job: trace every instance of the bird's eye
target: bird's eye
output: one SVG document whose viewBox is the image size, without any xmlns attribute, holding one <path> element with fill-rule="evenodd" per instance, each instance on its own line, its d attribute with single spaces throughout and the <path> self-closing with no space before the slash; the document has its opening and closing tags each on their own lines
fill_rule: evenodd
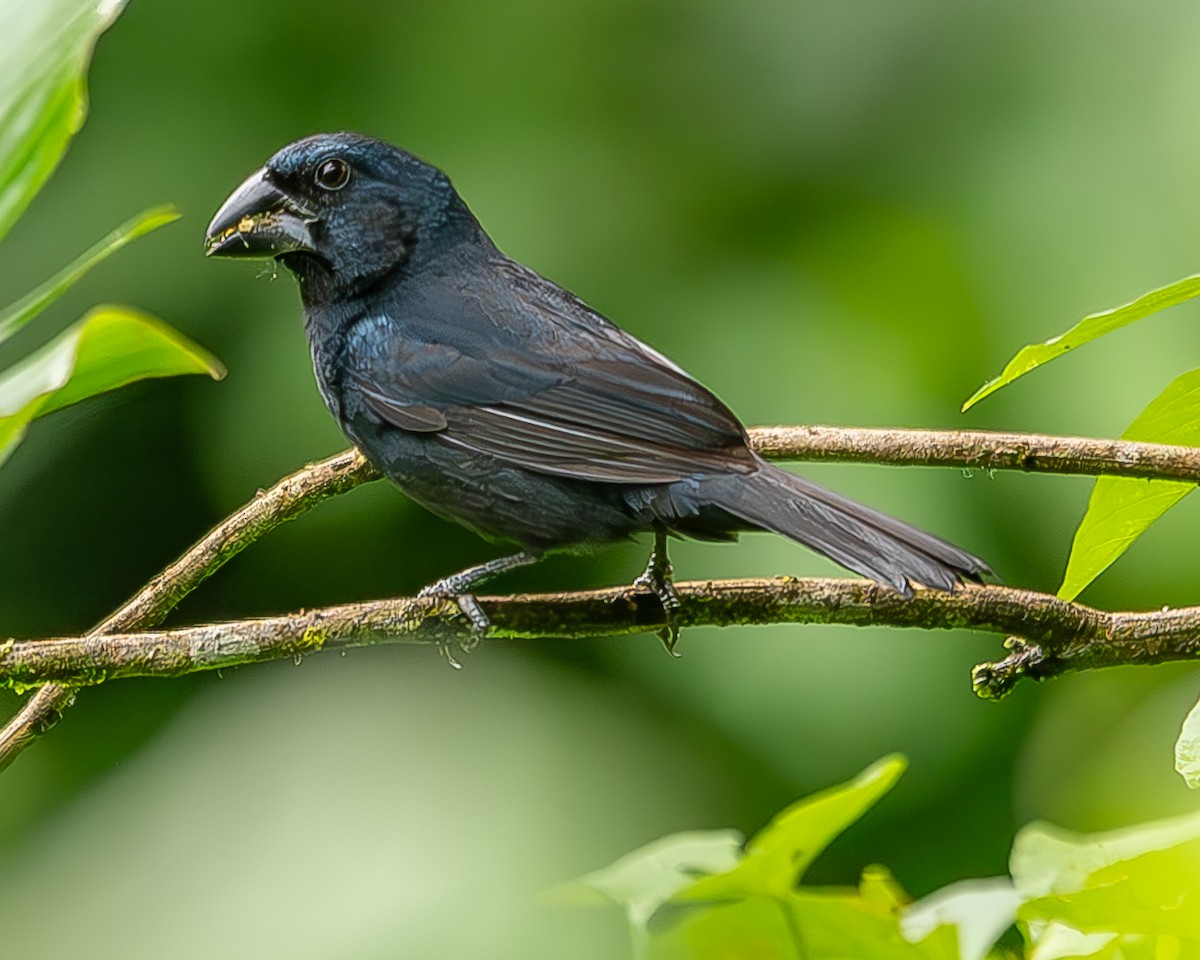
<svg viewBox="0 0 1200 960">
<path fill-rule="evenodd" d="M 318 165 L 315 171 L 314 178 L 317 185 L 326 190 L 332 191 L 339 190 L 347 184 L 350 178 L 350 167 L 347 162 L 340 158 L 335 157 L 324 161 Z"/>
</svg>

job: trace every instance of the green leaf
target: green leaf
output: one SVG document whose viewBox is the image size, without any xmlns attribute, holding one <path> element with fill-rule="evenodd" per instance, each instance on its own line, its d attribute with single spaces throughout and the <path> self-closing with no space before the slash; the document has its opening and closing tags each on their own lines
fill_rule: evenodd
<svg viewBox="0 0 1200 960">
<path fill-rule="evenodd" d="M 962 405 L 964 412 L 982 399 L 1034 369 L 1078 347 L 1135 321 L 1200 295 L 1200 275 L 1188 277 L 1147 293 L 1132 302 L 1111 310 L 1089 315 L 1065 332 L 1042 343 L 1026 345 L 1012 358 L 998 377 L 985 384 Z"/>
<path fill-rule="evenodd" d="M 51 342 L 0 374 L 0 464 L 6 459 L 23 436 L 28 425 L 34 418 L 137 380 L 203 372 L 218 380 L 225 374 L 218 360 L 176 331 L 155 318 L 123 307 L 103 306 L 95 309 Z"/>
<path fill-rule="evenodd" d="M 791 893 L 809 865 L 835 837 L 856 821 L 893 786 L 906 767 L 907 761 L 899 755 L 892 755 L 877 762 L 852 781 L 802 800 L 785 810 L 749 841 L 744 859 L 730 871 L 699 880 L 678 894 L 675 902 L 721 902 L 757 895 L 784 897 Z"/>
<path fill-rule="evenodd" d="M 1200 702 L 1198 702 L 1189 713 L 1183 725 L 1176 744 L 1175 755 L 1175 768 L 1185 780 L 1189 788 L 1194 789 L 1200 788 Z"/>
<path fill-rule="evenodd" d="M 1040 927 L 1036 939 L 1036 960 L 1073 960 L 1077 958 L 1095 958 L 1099 960 L 1138 960 L 1137 955 L 1131 955 L 1122 950 L 1118 935 L 1114 933 L 1083 934 L 1071 927 L 1053 922 L 1049 922 Z M 1152 954 L 1144 960 L 1157 960 Z"/>
<path fill-rule="evenodd" d="M 698 877 L 731 869 L 737 864 L 744 837 L 734 829 L 677 833 L 648 844 L 620 858 L 611 865 L 545 891 L 538 900 L 546 905 L 571 906 L 619 905 L 625 909 L 631 925 L 643 930 L 649 918 L 659 906 Z"/>
<path fill-rule="evenodd" d="M 655 932 L 645 943 L 640 954 L 648 960 L 731 960 L 735 958 L 752 958 L 756 960 L 795 960 L 813 955 L 798 952 L 790 914 L 775 901 L 765 897 L 757 897 L 722 906 L 695 906 L 682 921 L 665 930 Z"/>
<path fill-rule="evenodd" d="M 627 855 L 610 866 L 545 892 L 539 899 L 544 903 L 569 906 L 620 905 L 625 909 L 638 955 L 704 957 L 746 956 L 790 958 L 795 955 L 794 909 L 795 885 L 806 867 L 833 839 L 890 789 L 907 765 L 903 757 L 891 756 L 879 761 L 852 782 L 816 795 L 789 807 L 751 840 L 742 858 L 742 837 L 732 830 L 675 834 Z M 866 871 L 860 892 L 820 893 L 822 906 L 830 897 L 850 902 L 839 919 L 856 924 L 866 916 L 886 917 L 882 957 L 952 960 L 944 935 L 914 949 L 899 933 L 898 914 L 906 899 L 882 867 Z M 709 931 L 694 943 L 695 930 Z"/>
<path fill-rule="evenodd" d="M 0 12 L 0 239 L 4 237 L 58 163 L 72 135 L 81 127 L 86 113 L 85 73 L 96 39 L 120 13 L 125 0 L 37 0 L 33 2 L 8 2 Z"/>
<path fill-rule="evenodd" d="M 913 942 L 922 942 L 939 930 L 954 930 L 957 950 L 955 955 L 964 960 L 982 960 L 1000 935 L 1014 923 L 1016 911 L 1022 900 L 1008 877 L 961 881 L 939 890 L 906 909 L 901 920 L 901 928 L 906 938 Z"/>
<path fill-rule="evenodd" d="M 1086 512 L 1076 532 L 1059 596 L 1070 601 L 1112 563 L 1157 519 L 1196 487 L 1190 482 L 1112 477 L 1099 477 L 1095 483 Z M 1148 405 L 1123 434 L 1125 439 L 1200 447 L 1200 370 L 1194 370 L 1179 377 Z"/>
<path fill-rule="evenodd" d="M 1088 888 L 1067 896 L 1053 896 L 1030 901 L 1019 910 L 1022 919 L 1028 921 L 1034 918 L 1052 920 L 1088 934 L 1114 932 L 1122 936 L 1152 936 L 1179 937 L 1195 941 L 1200 947 L 1200 838 L 1165 850 L 1153 851 L 1114 864 L 1088 877 Z"/>
<path fill-rule="evenodd" d="M 1128 478 L 1101 477 L 1097 479 L 1084 517 L 1076 531 L 1062 584 L 1057 595 L 1065 600 L 1073 600 L 1101 573 L 1125 552 L 1146 529 L 1194 488 L 1194 484 L 1174 481 L 1141 481 Z"/>
<path fill-rule="evenodd" d="M 1200 815 L 1196 814 L 1098 834 L 1076 834 L 1043 824 L 1033 824 L 1018 833 L 1009 864 L 1015 886 L 1026 900 L 1017 913 L 1037 957 L 1094 956 L 1196 956 L 1200 950 Z"/>
<path fill-rule="evenodd" d="M 1200 814 L 1189 814 L 1181 817 L 1159 820 L 1120 829 L 1092 834 L 1076 833 L 1042 822 L 1032 823 L 1019 831 L 1014 841 L 1009 866 L 1015 888 L 1023 897 L 1030 898 L 1072 893 L 1087 887 L 1090 877 L 1103 870 L 1151 851 L 1168 849 L 1200 838 Z"/>
<path fill-rule="evenodd" d="M 885 868 L 876 866 L 865 869 L 859 888 L 800 888 L 783 898 L 761 895 L 722 905 L 714 905 L 693 914 L 669 931 L 655 935 L 650 942 L 649 956 L 655 960 L 724 960 L 737 957 L 832 960 L 960 960 L 953 930 L 943 926 L 918 942 L 910 942 L 901 932 L 899 918 L 908 899 Z"/>
<path fill-rule="evenodd" d="M 911 941 L 902 934 L 899 920 L 907 899 L 886 870 L 877 866 L 865 870 L 858 890 L 825 890 L 805 888 L 791 894 L 788 900 L 798 953 L 805 956 L 827 958 L 854 958 L 858 960 L 958 960 L 955 939 L 950 928 L 943 928 L 916 942 Z"/>
<path fill-rule="evenodd" d="M 71 263 L 0 314 L 0 344 L 61 296 L 99 263 L 129 243 L 179 218 L 178 212 L 172 206 L 158 206 L 144 211 L 117 228 Z"/>
</svg>

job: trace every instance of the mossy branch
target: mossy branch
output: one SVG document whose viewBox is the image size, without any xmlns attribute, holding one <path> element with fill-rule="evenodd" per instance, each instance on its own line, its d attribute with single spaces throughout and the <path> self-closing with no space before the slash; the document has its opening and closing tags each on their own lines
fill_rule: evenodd
<svg viewBox="0 0 1200 960">
<path fill-rule="evenodd" d="M 820 622 L 871 623 L 929 627 L 969 626 L 1000 631 L 1023 638 L 1004 661 L 976 668 L 976 688 L 986 695 L 1001 695 L 1021 676 L 1049 676 L 1067 669 L 1193 657 L 1199 631 L 1187 610 L 1132 614 L 1104 613 L 1043 595 L 997 587 L 965 588 L 952 594 L 922 592 L 912 602 L 858 581 L 782 580 L 687 585 L 684 623 Z M 132 670 L 107 658 L 121 655 L 166 657 L 176 638 L 223 637 L 239 657 L 261 642 L 263 624 L 274 624 L 280 638 L 299 623 L 294 616 L 149 634 L 189 592 L 250 543 L 320 502 L 379 476 L 354 450 L 308 466 L 260 494 L 221 523 L 86 637 L 69 640 L 13 642 L 4 646 L 5 677 L 14 682 L 43 684 L 0 732 L 0 771 L 46 730 L 72 701 L 77 687 Z M 924 431 L 814 427 L 769 427 L 750 430 L 750 441 L 760 453 L 773 459 L 917 465 L 1200 481 L 1200 450 L 1161 444 L 974 431 Z M 548 597 L 519 597 L 492 600 L 498 635 L 510 635 L 518 622 L 523 636 L 563 635 L 565 622 L 577 623 L 579 636 L 647 629 L 646 602 L 625 589 Z M 296 616 L 333 618 L 347 636 L 435 641 L 455 639 L 461 626 L 429 601 L 380 601 L 391 620 L 365 625 L 363 609 L 343 607 Z M 170 670 L 147 670 L 152 675 L 173 675 L 216 664 L 184 659 Z M 276 651 L 235 662 L 295 655 L 295 636 Z M 159 639 L 139 655 L 133 653 L 148 636 Z M 71 669 L 54 659 L 72 652 Z M 229 631 L 242 630 L 240 647 Z"/>
<path fill-rule="evenodd" d="M 682 603 L 680 622 L 682 627 L 806 623 L 978 630 L 1013 636 L 1017 649 L 1004 661 L 975 668 L 975 690 L 984 697 L 1003 696 L 1021 676 L 1043 678 L 1071 670 L 1131 663 L 1148 664 L 1195 658 L 1200 650 L 1200 607 L 1132 613 L 1107 613 L 1041 593 L 998 586 L 963 585 L 951 593 L 920 589 L 909 599 L 871 581 L 836 578 L 781 578 L 770 580 L 707 581 L 676 584 Z M 324 650 L 389 643 L 450 645 L 474 642 L 469 626 L 453 603 L 429 598 L 400 598 L 336 606 L 279 616 L 156 631 L 15 642 L 0 645 L 0 682 L 23 684 L 52 682 L 73 688 L 128 677 L 170 677 L 278 659 L 295 658 Z M 631 587 L 580 592 L 478 598 L 493 622 L 486 639 L 585 639 L 653 631 L 663 624 L 663 611 L 655 596 Z"/>
<path fill-rule="evenodd" d="M 1123 440 L 982 431 L 948 431 L 812 426 L 779 426 L 750 429 L 750 440 L 757 451 L 769 459 L 907 466 L 947 466 L 984 470 L 1009 470 L 1071 475 L 1102 475 L 1200 482 L 1200 448 Z"/>
<path fill-rule="evenodd" d="M 240 551 L 278 525 L 296 517 L 322 501 L 379 476 L 355 449 L 310 465 L 278 482 L 222 521 L 192 547 L 143 587 L 137 594 L 94 629 L 89 638 L 111 633 L 150 629 L 158 625 L 181 600 Z M 74 700 L 75 690 L 71 685 L 45 683 L 0 731 L 0 772 L 9 766 L 33 741 L 50 729 Z"/>
</svg>

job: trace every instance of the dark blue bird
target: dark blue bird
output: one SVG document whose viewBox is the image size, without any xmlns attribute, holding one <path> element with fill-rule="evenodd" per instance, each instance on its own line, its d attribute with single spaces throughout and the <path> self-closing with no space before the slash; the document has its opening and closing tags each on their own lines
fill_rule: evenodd
<svg viewBox="0 0 1200 960">
<path fill-rule="evenodd" d="M 656 534 L 650 562 L 637 582 L 659 596 L 668 619 L 663 642 L 674 645 L 677 605 L 665 549 L 667 535 L 731 541 L 742 531 L 767 530 L 783 535 L 908 596 L 913 584 L 944 590 L 990 571 L 981 560 L 947 542 L 769 464 L 750 449 L 743 425 L 718 398 L 668 359 L 598 314 L 574 295 L 500 253 L 442 172 L 402 150 L 367 136 L 339 133 L 313 136 L 284 147 L 235 191 L 207 228 L 208 255 L 277 258 L 298 278 L 318 389 L 347 436 L 380 471 L 426 508 L 492 539 L 517 544 L 521 551 L 439 580 L 424 592 L 454 598 L 479 636 L 489 623 L 470 591 L 486 577 L 539 559 L 547 551 L 609 543 L 646 531 Z"/>
</svg>

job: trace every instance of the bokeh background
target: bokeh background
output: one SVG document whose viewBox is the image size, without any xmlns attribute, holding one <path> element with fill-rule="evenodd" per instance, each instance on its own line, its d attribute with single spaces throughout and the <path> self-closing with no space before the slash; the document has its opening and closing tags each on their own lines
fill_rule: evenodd
<svg viewBox="0 0 1200 960">
<path fill-rule="evenodd" d="M 0 475 L 0 636 L 81 633 L 257 488 L 345 445 L 314 390 L 293 283 L 258 266 L 204 260 L 202 229 L 231 188 L 283 143 L 318 130 L 353 128 L 395 141 L 445 168 L 502 249 L 572 289 L 713 387 L 748 422 L 996 428 L 1116 436 L 1161 387 L 1200 358 L 1197 308 L 1180 307 L 1055 364 L 960 416 L 958 405 L 1019 346 L 1195 270 L 1200 251 L 1199 7 L 1183 0 L 1024 0 L 1004 3 L 615 0 L 408 3 L 136 0 L 99 45 L 91 74 L 92 114 L 61 168 L 4 246 L 0 301 L 11 300 L 138 208 L 173 200 L 186 218 L 110 261 L 0 357 L 10 360 L 98 301 L 127 302 L 155 312 L 220 355 L 229 379 L 147 383 L 41 421 Z M 0 790 L 0 905 L 6 950 L 24 956 L 611 957 L 624 950 L 621 919 L 531 910 L 528 895 L 674 830 L 732 826 L 751 832 L 787 803 L 900 749 L 913 766 L 896 791 L 815 864 L 812 882 L 849 884 L 867 862 L 886 862 L 914 895 L 962 877 L 1003 873 L 1012 831 L 1035 817 L 1097 830 L 1196 807 L 1170 766 L 1174 736 L 1200 685 L 1195 669 L 1124 670 L 1067 678 L 989 705 L 970 694 L 970 665 L 1000 654 L 999 639 L 974 635 L 784 626 L 686 632 L 676 661 L 651 636 L 594 642 L 485 645 L 456 673 L 427 648 L 378 648 L 170 681 L 121 682 L 85 692 L 63 722 L 4 775 Z M 183 604 L 172 623 L 247 616 L 406 592 L 494 552 L 377 483 L 325 505 L 246 552 Z M 982 553 L 1011 584 L 1056 589 L 1090 481 L 938 470 L 806 466 L 803 471 Z M 1142 608 L 1196 602 L 1195 537 L 1200 501 L 1187 500 L 1084 595 L 1097 606 Z M 734 546 L 684 545 L 672 555 L 681 578 L 833 572 L 795 545 L 763 535 Z M 579 587 L 625 581 L 640 569 L 645 551 L 635 546 L 584 559 L 555 559 L 498 583 L 500 589 Z"/>
</svg>

